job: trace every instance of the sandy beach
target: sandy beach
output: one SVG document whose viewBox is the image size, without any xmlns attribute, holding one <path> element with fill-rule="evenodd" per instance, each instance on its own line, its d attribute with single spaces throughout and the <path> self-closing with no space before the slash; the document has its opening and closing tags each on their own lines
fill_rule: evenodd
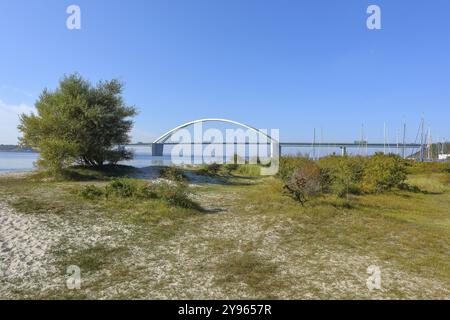
<svg viewBox="0 0 450 320">
<path fill-rule="evenodd" d="M 70 181 L 39 183 L 25 178 L 30 172 L 16 172 L 0 174 L 0 299 L 33 299 L 66 298 L 107 299 L 127 298 L 146 299 L 215 299 L 273 297 L 285 299 L 349 298 L 449 298 L 448 279 L 445 275 L 448 243 L 444 225 L 435 229 L 434 224 L 447 221 L 448 192 L 446 188 L 434 195 L 420 194 L 415 201 L 422 207 L 414 217 L 426 217 L 422 225 L 399 220 L 411 213 L 410 197 L 402 200 L 398 195 L 380 195 L 372 200 L 368 197 L 360 199 L 369 208 L 365 213 L 357 208 L 345 211 L 330 205 L 303 208 L 282 194 L 271 178 L 262 179 L 211 177 L 198 175 L 188 170 L 189 182 L 193 200 L 201 206 L 202 211 L 188 211 L 151 199 L 145 202 L 136 198 L 83 200 L 75 192 L 87 185 L 105 186 L 109 181 Z M 66 287 L 67 268 L 72 265 L 81 266 L 82 290 L 72 291 Z M 366 287 L 367 268 L 373 264 L 382 270 L 382 289 L 371 291 Z M 148 167 L 134 176 L 159 183 L 157 167 Z M 389 213 L 384 214 L 375 205 L 386 196 Z M 436 209 L 436 216 L 423 215 L 429 205 Z M 277 206 L 269 207 L 262 199 L 269 198 Z M 387 217 L 394 210 L 399 213 L 394 220 Z M 422 181 L 420 175 L 415 177 L 417 184 Z M 419 246 L 428 249 L 416 252 Z M 436 184 L 442 176 L 436 175 Z"/>
</svg>

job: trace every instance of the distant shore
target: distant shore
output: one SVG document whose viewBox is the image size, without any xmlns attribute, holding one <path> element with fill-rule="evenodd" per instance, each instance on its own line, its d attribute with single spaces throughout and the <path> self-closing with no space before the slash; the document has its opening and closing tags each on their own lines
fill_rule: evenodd
<svg viewBox="0 0 450 320">
<path fill-rule="evenodd" d="M 7 171 L 1 172 L 0 170 L 0 178 L 17 178 L 25 176 L 31 173 L 33 171 Z"/>
<path fill-rule="evenodd" d="M 0 144 L 0 152 L 30 152 L 35 153 L 36 151 L 31 148 L 25 148 L 18 145 L 8 145 Z"/>
</svg>

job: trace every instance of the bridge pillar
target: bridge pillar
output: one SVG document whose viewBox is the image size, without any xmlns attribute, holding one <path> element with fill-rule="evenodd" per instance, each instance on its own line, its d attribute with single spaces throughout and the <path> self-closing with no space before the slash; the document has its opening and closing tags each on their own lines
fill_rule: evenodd
<svg viewBox="0 0 450 320">
<path fill-rule="evenodd" d="M 163 156 L 164 146 L 164 144 L 160 143 L 153 143 L 152 146 L 152 156 Z"/>
</svg>

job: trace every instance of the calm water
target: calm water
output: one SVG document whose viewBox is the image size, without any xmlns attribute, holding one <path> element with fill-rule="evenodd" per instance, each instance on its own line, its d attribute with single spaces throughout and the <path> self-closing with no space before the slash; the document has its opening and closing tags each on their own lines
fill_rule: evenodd
<svg viewBox="0 0 450 320">
<path fill-rule="evenodd" d="M 0 152 L 0 173 L 23 171 L 30 171 L 35 170 L 34 163 L 38 158 L 38 154 L 30 152 Z M 139 147 L 133 148 L 134 154 L 134 160 L 120 162 L 120 164 L 128 165 L 140 168 L 156 165 L 171 165 L 170 155 L 166 155 L 162 157 L 155 157 L 151 156 L 151 152 L 148 147 Z"/>
<path fill-rule="evenodd" d="M 38 153 L 26 152 L 0 152 L 0 173 L 20 171 L 30 171 L 35 169 L 34 164 L 38 157 Z M 134 155 L 134 160 L 121 162 L 123 164 L 141 168 L 153 165 L 170 165 L 171 163 L 169 155 L 161 157 L 152 157 L 150 147 L 133 147 Z M 310 150 L 297 150 L 294 148 L 290 148 L 287 153 L 295 154 L 301 151 L 304 154 L 312 154 Z M 339 154 L 339 150 L 324 150 L 321 155 L 329 154 L 332 152 Z"/>
<path fill-rule="evenodd" d="M 33 170 L 33 163 L 38 159 L 38 154 L 30 152 L 0 152 L 0 173 L 8 172 L 21 171 L 28 171 Z"/>
<path fill-rule="evenodd" d="M 38 154 L 30 152 L 0 152 L 0 173 L 23 171 L 31 171 L 35 169 L 34 163 L 38 158 Z M 149 166 L 154 165 L 170 165 L 171 161 L 169 156 L 157 157 L 151 157 L 151 151 L 147 152 L 144 150 L 136 150 L 135 155 L 133 160 L 121 162 L 121 164 L 129 165 L 140 168 Z"/>
</svg>

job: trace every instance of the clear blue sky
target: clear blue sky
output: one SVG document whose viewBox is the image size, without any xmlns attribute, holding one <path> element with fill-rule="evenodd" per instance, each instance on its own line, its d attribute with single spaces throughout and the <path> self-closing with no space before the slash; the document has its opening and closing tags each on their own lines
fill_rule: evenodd
<svg viewBox="0 0 450 320">
<path fill-rule="evenodd" d="M 133 133 L 133 140 L 149 140 L 181 123 L 203 117 L 222 117 L 244 122 L 259 128 L 280 128 L 281 140 L 311 140 L 313 128 L 324 129 L 325 140 L 357 140 L 363 122 L 369 140 L 383 140 L 383 122 L 387 121 L 391 141 L 404 120 L 408 123 L 408 140 L 414 140 L 421 115 L 432 128 L 434 137 L 450 137 L 450 0 L 415 1 L 411 0 L 326 0 L 293 1 L 221 0 L 151 0 L 147 1 L 85 0 L 0 0 L 0 143 L 15 143 L 18 133 L 16 129 L 18 112 L 30 110 L 43 88 L 54 88 L 63 74 L 77 72 L 94 82 L 100 79 L 121 78 L 126 84 L 125 98 L 128 104 L 137 106 L 140 110 Z M 69 31 L 66 27 L 66 8 L 71 4 L 80 5 L 82 13 L 82 30 Z M 366 28 L 367 8 L 370 3 L 380 5 L 382 12 L 382 30 L 371 31 Z"/>
</svg>

